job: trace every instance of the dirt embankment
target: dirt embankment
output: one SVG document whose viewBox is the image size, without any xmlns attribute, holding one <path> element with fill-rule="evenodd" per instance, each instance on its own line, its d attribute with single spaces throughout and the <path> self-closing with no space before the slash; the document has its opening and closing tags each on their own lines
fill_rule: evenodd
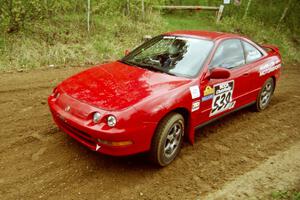
<svg viewBox="0 0 300 200">
<path fill-rule="evenodd" d="M 115 158 L 98 154 L 87 149 L 57 129 L 51 118 L 46 101 L 54 86 L 68 76 L 84 69 L 85 68 L 74 68 L 39 70 L 20 73 L 0 73 L 0 82 L 0 199 L 136 199 L 195 199 L 218 194 L 218 188 L 222 191 L 231 191 L 232 183 L 238 183 L 252 171 L 259 169 L 263 170 L 267 158 L 288 150 L 300 142 L 300 92 L 299 88 L 300 72 L 300 66 L 292 65 L 285 69 L 269 108 L 263 112 L 259 113 L 252 112 L 247 108 L 226 117 L 197 131 L 195 146 L 185 145 L 178 159 L 168 167 L 159 169 L 147 162 L 143 155 L 121 158 Z M 287 160 L 288 165 L 281 165 L 280 170 L 295 170 L 287 167 L 293 165 L 293 161 L 285 157 L 281 161 Z M 300 155 L 299 148 L 290 151 Z M 268 171 L 277 169 L 266 165 Z M 300 188 L 300 177 L 297 184 L 293 186 Z M 258 187 L 255 194 L 261 194 Z M 294 155 L 290 158 L 298 162 Z M 275 186 L 269 190 L 277 190 Z"/>
</svg>

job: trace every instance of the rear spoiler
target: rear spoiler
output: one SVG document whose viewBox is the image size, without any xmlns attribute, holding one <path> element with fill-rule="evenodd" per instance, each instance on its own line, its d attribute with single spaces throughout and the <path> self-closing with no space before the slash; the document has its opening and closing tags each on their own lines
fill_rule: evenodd
<svg viewBox="0 0 300 200">
<path fill-rule="evenodd" d="M 273 45 L 265 44 L 261 46 L 268 52 L 271 51 L 278 53 L 279 53 L 279 48 Z"/>
</svg>

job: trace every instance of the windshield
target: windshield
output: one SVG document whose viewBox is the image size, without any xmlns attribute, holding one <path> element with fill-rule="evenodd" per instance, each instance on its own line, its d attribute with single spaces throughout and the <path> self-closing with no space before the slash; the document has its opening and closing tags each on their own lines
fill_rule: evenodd
<svg viewBox="0 0 300 200">
<path fill-rule="evenodd" d="M 191 77 L 195 76 L 199 71 L 213 46 L 213 42 L 208 40 L 178 36 L 159 36 L 154 38 L 137 48 L 128 55 L 121 60 L 121 61 L 130 65 L 134 65 L 156 71 L 159 71 L 174 75 L 180 76 Z"/>
</svg>

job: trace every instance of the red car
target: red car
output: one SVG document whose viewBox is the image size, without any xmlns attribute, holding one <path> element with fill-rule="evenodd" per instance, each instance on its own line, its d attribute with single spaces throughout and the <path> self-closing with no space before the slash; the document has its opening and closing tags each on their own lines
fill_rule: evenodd
<svg viewBox="0 0 300 200">
<path fill-rule="evenodd" d="M 178 31 L 160 35 L 151 39 L 135 49 L 120 60 L 107 64 L 96 66 L 71 77 L 59 84 L 48 98 L 48 103 L 54 119 L 59 128 L 92 150 L 105 154 L 117 156 L 129 155 L 148 151 L 152 160 L 161 166 L 165 166 L 174 160 L 180 151 L 184 136 L 193 144 L 195 129 L 238 109 L 251 105 L 258 111 L 264 110 L 268 106 L 280 74 L 281 64 L 281 57 L 277 47 L 270 45 L 261 46 L 242 36 L 227 33 L 198 31 Z"/>
</svg>

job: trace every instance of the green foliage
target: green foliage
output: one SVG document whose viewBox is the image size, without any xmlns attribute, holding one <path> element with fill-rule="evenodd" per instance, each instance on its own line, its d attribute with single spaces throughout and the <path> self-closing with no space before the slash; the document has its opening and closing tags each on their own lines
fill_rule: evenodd
<svg viewBox="0 0 300 200">
<path fill-rule="evenodd" d="M 165 21 L 166 19 L 166 24 L 165 31 L 172 31 L 188 29 L 193 30 L 205 30 L 214 31 L 216 30 L 215 17 L 214 15 L 208 15 L 204 13 L 199 13 L 195 14 L 189 13 L 184 13 L 180 14 L 172 14 L 164 15 Z"/>
<path fill-rule="evenodd" d="M 300 5 L 299 0 L 282 0 L 278 1 L 270 0 L 252 0 L 246 17 L 257 21 L 262 22 L 266 25 L 275 27 L 279 26 L 282 30 L 288 29 L 296 35 L 300 35 L 300 25 L 299 27 L 300 19 Z M 235 5 L 233 0 L 231 0 L 231 4 L 225 6 L 224 15 L 226 17 L 232 17 L 239 21 L 243 19 L 249 0 L 242 0 L 240 6 Z M 222 4 L 224 0 L 165 0 L 166 4 L 173 5 L 193 5 L 214 6 L 218 6 Z M 279 24 L 280 19 L 282 16 L 286 7 L 288 7 L 287 13 L 282 22 Z"/>
<path fill-rule="evenodd" d="M 259 0 L 252 0 L 247 13 L 246 12 L 246 8 L 250 0 L 243 0 L 241 6 L 236 6 L 232 4 L 230 6 L 226 6 L 223 20 L 220 26 L 220 30 L 238 33 L 250 36 L 260 43 L 269 43 L 278 45 L 285 61 L 292 62 L 300 62 L 300 56 L 299 52 L 300 42 L 300 5 L 298 0 L 284 0 L 280 1 L 266 0 L 263 1 Z"/>
<path fill-rule="evenodd" d="M 248 37 L 260 44 L 273 44 L 279 47 L 281 53 L 283 57 L 283 60 L 287 63 L 296 62 L 300 62 L 300 55 L 299 46 L 297 42 L 295 41 L 293 33 L 288 30 L 276 29 L 277 27 L 267 26 L 262 22 L 249 17 L 249 18 L 237 20 L 235 17 L 224 17 L 221 22 L 222 23 L 216 24 L 215 21 L 215 16 L 212 15 L 208 16 L 202 13 L 196 14 L 179 14 L 165 15 L 166 23 L 165 31 L 170 31 L 182 29 L 206 30 L 213 31 L 231 32 L 247 36 Z"/>
<path fill-rule="evenodd" d="M 29 24 L 39 20 L 52 18 L 58 15 L 65 14 L 65 13 L 72 14 L 77 14 L 81 13 L 83 16 L 87 10 L 87 0 L 42 0 L 0 0 L 0 30 L 5 28 L 7 32 L 14 32 L 18 31 L 22 28 Z M 126 0 L 122 1 L 118 0 L 113 0 L 97 1 L 91 0 L 91 13 L 96 15 L 109 16 L 113 16 L 128 15 L 134 18 L 140 18 L 141 14 L 141 0 Z M 151 5 L 156 4 L 160 4 L 163 0 L 144 0 L 146 12 L 150 12 Z"/>
<path fill-rule="evenodd" d="M 48 17 L 54 9 L 56 4 L 49 0 L 42 1 L 36 0 L 26 1 L 28 0 L 1 0 L 0 8 L 1 12 L 0 19 L 2 23 L 1 26 L 3 28 L 7 28 L 7 32 L 13 32 L 17 31 L 22 27 L 24 26 L 27 21 L 38 20 Z"/>
<path fill-rule="evenodd" d="M 244 18 L 245 11 L 248 0 L 243 0 L 241 6 L 230 5 L 225 7 L 225 11 L 221 24 L 215 24 L 215 12 L 172 12 L 172 15 L 165 15 L 161 17 L 159 12 L 152 11 L 151 6 L 164 4 L 189 5 L 208 5 L 215 6 L 221 4 L 224 0 L 145 0 L 145 12 L 143 16 L 141 0 L 107 0 L 99 1 L 91 0 L 91 21 L 90 32 L 87 32 L 87 0 L 0 0 L 0 69 L 19 68 L 32 68 L 53 65 L 57 66 L 90 64 L 118 58 L 122 56 L 125 49 L 130 49 L 140 43 L 143 35 L 153 35 L 179 29 L 197 29 L 240 33 L 248 36 L 260 43 L 270 43 L 279 46 L 285 61 L 290 62 L 296 61 L 300 62 L 299 39 L 299 9 L 300 4 L 294 3 L 298 0 L 289 0 L 277 1 L 267 0 L 263 1 L 253 0 L 246 17 Z M 278 23 L 286 7 L 288 7 L 286 14 L 278 27 Z"/>
<path fill-rule="evenodd" d="M 225 17 L 220 24 L 217 25 L 217 30 L 225 32 L 229 32 L 236 33 L 248 36 L 255 41 L 260 44 L 273 44 L 278 46 L 283 56 L 283 60 L 287 62 L 300 62 L 300 58 L 299 47 L 292 39 L 294 35 L 289 31 L 285 30 L 277 30 L 276 27 L 267 26 L 261 21 L 259 21 L 253 18 L 247 18 L 242 20 L 238 20 L 234 17 Z"/>
<path fill-rule="evenodd" d="M 223 3 L 223 0 L 166 0 L 166 3 L 172 5 L 194 5 L 211 6 L 218 6 Z"/>
<path fill-rule="evenodd" d="M 215 15 L 211 12 L 206 12 L 202 11 L 197 14 L 192 14 L 186 11 L 182 12 L 172 12 L 173 16 L 168 19 L 171 29 L 202 29 L 238 33 L 250 37 L 255 41 L 262 44 L 270 43 L 279 46 L 280 50 L 283 55 L 283 59 L 287 62 L 300 62 L 300 55 L 299 51 L 300 43 L 300 11 L 299 13 L 300 7 L 299 0 L 284 0 L 280 1 L 268 0 L 252 0 L 246 16 L 246 8 L 250 0 L 242 0 L 240 6 L 235 5 L 233 0 L 231 0 L 231 4 L 225 6 L 222 20 L 220 24 L 214 24 Z M 174 5 L 197 5 L 214 6 L 222 4 L 223 0 L 168 0 L 167 3 Z M 286 15 L 283 16 L 284 12 L 287 9 Z M 283 17 L 282 22 L 279 21 Z"/>
<path fill-rule="evenodd" d="M 247 15 L 245 16 L 246 8 L 249 0 L 243 0 L 241 6 L 236 6 L 232 4 L 228 6 L 226 6 L 225 11 L 225 16 L 233 17 L 237 20 L 240 20 L 246 17 L 263 23 L 267 26 L 277 27 L 278 23 L 282 30 L 288 29 L 296 33 L 300 34 L 300 28 L 299 24 L 300 18 L 300 5 L 299 0 L 280 0 L 282 1 L 266 0 L 263 1 L 259 0 L 252 0 Z M 286 15 L 283 20 L 281 24 L 279 24 L 280 19 L 286 8 L 288 8 Z"/>
<path fill-rule="evenodd" d="M 271 197 L 273 198 L 271 199 L 278 200 L 300 200 L 300 192 L 290 191 L 275 191 L 277 192 L 272 192 Z"/>
</svg>

